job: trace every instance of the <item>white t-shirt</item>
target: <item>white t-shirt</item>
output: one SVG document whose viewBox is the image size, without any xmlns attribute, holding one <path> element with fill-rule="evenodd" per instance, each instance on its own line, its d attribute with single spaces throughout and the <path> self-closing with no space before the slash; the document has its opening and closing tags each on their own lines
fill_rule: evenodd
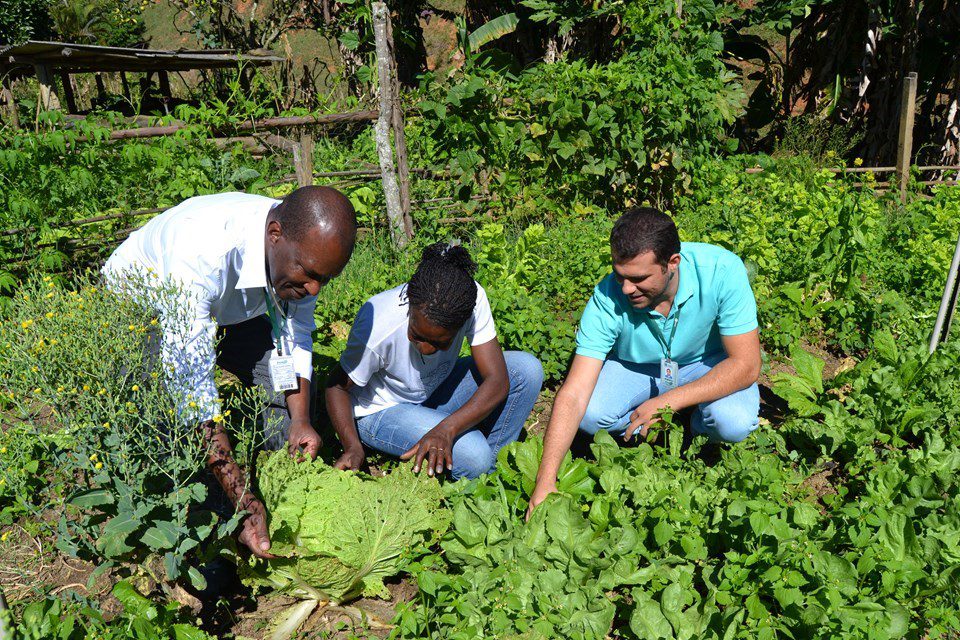
<svg viewBox="0 0 960 640">
<path fill-rule="evenodd" d="M 483 345 L 497 337 L 489 303 L 484 289 L 477 283 L 477 299 L 473 314 L 456 335 L 449 349 L 424 357 L 408 338 L 408 306 L 404 293 L 405 284 L 373 296 L 360 309 L 352 326 L 347 345 L 340 359 L 340 366 L 356 386 L 351 389 L 355 417 L 359 418 L 402 403 L 422 404 L 437 389 L 450 373 L 459 356 L 460 348 L 465 337 L 471 346 Z"/>
</svg>

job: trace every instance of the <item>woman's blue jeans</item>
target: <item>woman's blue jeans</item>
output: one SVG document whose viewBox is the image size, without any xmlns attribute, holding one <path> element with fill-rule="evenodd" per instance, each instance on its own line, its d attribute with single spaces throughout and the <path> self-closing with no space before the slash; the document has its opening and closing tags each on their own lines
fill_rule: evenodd
<svg viewBox="0 0 960 640">
<path fill-rule="evenodd" d="M 629 424 L 632 412 L 645 401 L 665 391 L 659 384 L 660 365 L 628 363 L 609 358 L 604 363 L 597 383 L 580 426 L 581 430 L 593 434 L 602 429 L 617 435 L 623 434 Z M 706 435 L 711 441 L 739 442 L 749 436 L 759 425 L 759 386 L 755 383 L 748 387 L 714 401 L 700 404 L 694 409 L 691 424 L 693 434 Z M 680 367 L 680 385 L 700 378 L 726 356 L 722 355 Z"/>
<path fill-rule="evenodd" d="M 452 478 L 475 478 L 494 469 L 498 452 L 505 445 L 517 439 L 542 387 L 543 371 L 541 364 L 535 357 L 525 352 L 508 351 L 504 353 L 510 386 L 506 399 L 480 424 L 460 435 L 454 442 Z M 422 404 L 400 404 L 357 419 L 357 425 L 360 437 L 364 444 L 387 454 L 399 456 L 414 446 L 429 431 L 445 418 L 460 408 L 473 396 L 482 380 L 471 356 L 459 359 L 449 375 L 437 390 Z"/>
</svg>

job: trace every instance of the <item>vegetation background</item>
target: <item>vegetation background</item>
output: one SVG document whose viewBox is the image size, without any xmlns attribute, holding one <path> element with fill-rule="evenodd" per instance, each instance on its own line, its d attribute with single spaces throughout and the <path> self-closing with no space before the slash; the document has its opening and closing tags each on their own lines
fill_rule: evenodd
<svg viewBox="0 0 960 640">
<path fill-rule="evenodd" d="M 390 633 L 397 637 L 761 637 L 949 637 L 957 632 L 960 443 L 955 429 L 960 380 L 955 338 L 932 356 L 925 351 L 958 233 L 959 188 L 924 185 L 915 169 L 905 202 L 884 183 L 886 173 L 837 174 L 839 168 L 893 165 L 903 77 L 919 73 L 914 164 L 957 165 L 960 7 L 946 0 L 614 1 L 436 2 L 391 2 L 412 179 L 416 238 L 406 250 L 395 250 L 385 227 L 383 193 L 376 177 L 317 177 L 347 192 L 362 219 L 361 241 L 349 266 L 319 297 L 315 346 L 320 376 L 336 360 L 360 303 L 409 276 L 425 243 L 460 237 L 476 256 L 504 347 L 528 350 L 542 359 L 549 384 L 528 427 L 529 440 L 505 452 L 498 472 L 479 482 L 446 485 L 454 521 L 439 546 L 406 559 L 407 576 L 391 585 L 392 603 L 361 603 L 396 626 L 386 631 L 351 610 L 316 612 L 304 632 L 317 638 Z M 186 429 L 174 439 L 148 437 L 175 405 L 137 350 L 153 319 L 144 309 L 112 303 L 89 274 L 123 236 L 157 211 L 194 195 L 237 189 L 280 197 L 293 188 L 289 157 L 210 137 L 209 129 L 273 115 L 348 111 L 373 105 L 376 93 L 370 8 L 364 1 L 274 2 L 0 0 L 0 43 L 46 38 L 122 46 L 266 48 L 287 55 L 288 63 L 263 71 L 242 68 L 173 78 L 174 102 L 112 76 L 75 80 L 84 120 L 38 110 L 35 81 L 20 79 L 12 87 L 22 127 L 0 126 L 0 343 L 4 350 L 0 388 L 0 539 L 6 545 L 0 578 L 24 638 L 183 637 L 259 635 L 274 600 L 239 589 L 218 600 L 197 600 L 208 585 L 197 567 L 231 548 L 235 517 L 217 517 L 203 484 L 199 448 Z M 654 447 L 617 448 L 600 437 L 589 456 L 565 467 L 563 491 L 529 527 L 520 523 L 551 398 L 569 363 L 578 316 L 595 283 L 609 270 L 606 234 L 622 208 L 646 202 L 674 214 L 684 240 L 714 242 L 744 257 L 758 300 L 765 360 L 763 425 L 754 438 L 708 462 L 673 426 Z M 376 168 L 378 159 L 368 125 L 330 127 L 317 139 L 313 163 L 319 172 Z M 243 461 L 252 465 L 257 437 L 242 408 L 258 401 L 223 383 L 235 413 L 221 416 L 242 443 Z M 173 137 L 111 142 L 106 134 L 133 118 L 189 124 Z"/>
</svg>

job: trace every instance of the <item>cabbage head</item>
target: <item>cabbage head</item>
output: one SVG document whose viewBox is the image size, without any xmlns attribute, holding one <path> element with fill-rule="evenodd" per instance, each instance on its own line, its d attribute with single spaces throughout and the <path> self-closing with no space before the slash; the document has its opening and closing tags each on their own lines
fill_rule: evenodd
<svg viewBox="0 0 960 640">
<path fill-rule="evenodd" d="M 402 571 L 406 562 L 435 541 L 446 531 L 450 518 L 443 501 L 443 490 L 435 478 L 413 473 L 410 463 L 400 466 L 384 477 L 375 478 L 362 474 L 337 470 L 319 460 L 295 460 L 284 450 L 261 455 L 258 476 L 260 493 L 267 511 L 272 554 L 279 557 L 268 561 L 253 559 L 241 572 L 245 583 L 258 589 L 283 593 L 302 599 L 338 603 L 362 596 L 389 596 L 383 580 Z"/>
</svg>

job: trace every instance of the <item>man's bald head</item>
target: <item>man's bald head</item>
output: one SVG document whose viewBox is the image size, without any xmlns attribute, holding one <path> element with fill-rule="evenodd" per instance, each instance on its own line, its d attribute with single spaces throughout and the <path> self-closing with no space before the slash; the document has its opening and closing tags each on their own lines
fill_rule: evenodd
<svg viewBox="0 0 960 640">
<path fill-rule="evenodd" d="M 284 198 L 271 212 L 270 219 L 280 223 L 283 235 L 293 242 L 301 242 L 311 230 L 317 229 L 320 236 L 339 238 L 350 245 L 354 243 L 357 225 L 355 212 L 352 203 L 344 194 L 333 188 L 321 186 L 300 187 Z"/>
</svg>

